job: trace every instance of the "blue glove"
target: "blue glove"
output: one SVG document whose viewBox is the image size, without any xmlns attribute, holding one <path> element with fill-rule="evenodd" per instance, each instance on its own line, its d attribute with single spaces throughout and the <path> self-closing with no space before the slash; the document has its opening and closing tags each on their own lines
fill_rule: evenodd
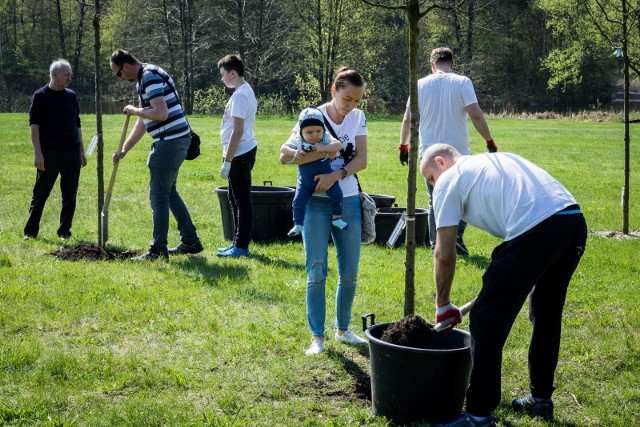
<svg viewBox="0 0 640 427">
<path fill-rule="evenodd" d="M 225 160 L 222 165 L 219 174 L 220 177 L 224 179 L 228 179 L 231 167 L 231 162 Z"/>
<path fill-rule="evenodd" d="M 444 321 L 450 318 L 454 318 L 450 324 L 447 329 L 450 329 L 462 321 L 462 313 L 458 307 L 449 302 L 448 304 L 442 306 L 438 306 L 436 312 L 436 322 L 439 323 Z"/>
</svg>

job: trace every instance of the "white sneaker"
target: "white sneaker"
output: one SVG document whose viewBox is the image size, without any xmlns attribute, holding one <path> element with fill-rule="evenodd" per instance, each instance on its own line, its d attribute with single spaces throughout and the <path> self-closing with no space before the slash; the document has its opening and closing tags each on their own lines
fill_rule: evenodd
<svg viewBox="0 0 640 427">
<path fill-rule="evenodd" d="M 349 330 L 346 330 L 343 335 L 339 335 L 336 331 L 335 338 L 336 340 L 342 342 L 352 345 L 363 345 L 367 343 L 367 341 L 359 337 Z"/>
<path fill-rule="evenodd" d="M 311 346 L 305 351 L 306 356 L 317 355 L 325 351 L 324 338 L 320 337 L 316 337 L 314 336 L 312 340 Z"/>
</svg>

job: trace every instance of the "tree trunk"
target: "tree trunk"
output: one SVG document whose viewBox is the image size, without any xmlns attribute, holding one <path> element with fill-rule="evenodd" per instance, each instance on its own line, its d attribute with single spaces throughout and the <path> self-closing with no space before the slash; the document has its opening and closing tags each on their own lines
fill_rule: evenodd
<svg viewBox="0 0 640 427">
<path fill-rule="evenodd" d="M 627 12 L 627 0 L 621 0 L 622 4 L 622 33 L 624 36 L 622 43 L 624 66 L 624 185 L 622 191 L 622 199 L 623 221 L 622 230 L 623 234 L 629 234 L 629 211 L 630 157 L 629 113 L 629 85 L 630 87 L 629 70 L 628 41 L 627 22 L 628 17 Z"/>
<path fill-rule="evenodd" d="M 60 46 L 61 57 L 66 59 L 66 51 L 63 26 L 62 15 L 61 9 L 60 0 L 56 0 L 56 7 L 57 15 L 58 27 Z"/>
<path fill-rule="evenodd" d="M 474 21 L 475 17 L 474 12 L 474 0 L 467 0 L 468 23 L 467 24 L 467 34 L 466 47 L 465 58 L 469 68 L 471 67 L 471 63 L 473 58 L 473 39 Z"/>
<path fill-rule="evenodd" d="M 102 104 L 101 100 L 102 94 L 101 84 L 102 80 L 100 63 L 102 59 L 100 53 L 101 46 L 100 35 L 100 30 L 101 8 L 100 0 L 95 0 L 95 10 L 93 19 L 94 37 L 95 78 L 95 99 L 96 121 L 96 131 L 98 139 L 97 150 L 97 170 L 98 192 L 98 242 L 103 242 L 101 222 L 101 215 L 104 203 L 104 149 L 102 127 Z"/>
<path fill-rule="evenodd" d="M 246 66 L 246 62 L 245 53 L 246 52 L 245 45 L 244 20 L 244 0 L 237 0 L 237 8 L 236 12 L 237 16 L 238 41 L 238 51 Z"/>
<path fill-rule="evenodd" d="M 191 93 L 192 93 L 191 82 L 191 69 L 190 65 L 191 43 L 192 34 L 191 33 L 191 16 L 189 0 L 180 0 L 179 7 L 181 26 L 183 66 L 183 76 L 184 86 L 182 91 L 181 102 L 186 114 L 190 114 L 192 110 Z"/>
<path fill-rule="evenodd" d="M 404 312 L 405 316 L 415 313 L 415 253 L 416 247 L 415 234 L 416 175 L 417 171 L 419 117 L 418 100 L 418 89 L 417 85 L 418 75 L 418 54 L 419 42 L 420 0 L 408 0 L 407 13 L 409 24 L 409 83 L 411 123 L 409 159 L 409 169 L 407 183 L 406 240 L 405 285 L 405 301 Z"/>
<path fill-rule="evenodd" d="M 169 52 L 169 60 L 170 60 L 168 65 L 170 70 L 175 70 L 175 65 L 173 51 L 173 45 L 171 31 L 171 27 L 169 19 L 170 13 L 169 9 L 167 6 L 167 0 L 162 0 L 163 13 L 164 35 L 167 46 L 167 52 Z"/>
<path fill-rule="evenodd" d="M 254 69 L 252 87 L 257 98 L 260 93 L 261 78 L 262 68 L 261 54 L 263 51 L 263 46 L 262 39 L 263 41 L 264 21 L 265 7 L 264 0 L 260 0 L 259 3 L 258 17 L 257 32 L 257 38 L 255 46 L 256 55 Z"/>
<path fill-rule="evenodd" d="M 73 72 L 77 75 L 79 75 L 80 57 L 81 52 L 83 35 L 86 4 L 83 0 L 79 4 L 79 20 L 77 33 L 76 38 L 76 44 L 73 61 Z"/>
<path fill-rule="evenodd" d="M 322 19 L 321 0 L 316 0 L 316 30 L 318 49 L 318 58 L 321 58 L 318 62 L 318 75 L 317 73 L 320 95 L 321 93 L 321 104 L 327 102 L 328 98 L 328 84 L 325 71 L 326 67 L 324 59 L 324 48 L 322 30 Z"/>
</svg>

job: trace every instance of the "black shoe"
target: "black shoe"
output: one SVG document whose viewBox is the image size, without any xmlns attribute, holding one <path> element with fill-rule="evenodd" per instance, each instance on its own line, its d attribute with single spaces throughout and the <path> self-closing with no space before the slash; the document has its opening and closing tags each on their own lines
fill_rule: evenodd
<svg viewBox="0 0 640 427">
<path fill-rule="evenodd" d="M 36 237 L 35 235 L 27 234 L 25 234 L 23 238 L 23 240 L 27 241 L 28 240 L 35 239 Z"/>
<path fill-rule="evenodd" d="M 153 247 L 150 247 L 148 252 L 136 257 L 133 257 L 132 260 L 141 261 L 154 261 L 160 259 L 164 261 L 168 261 L 168 251 L 166 248 L 162 249 L 158 249 Z"/>
<path fill-rule="evenodd" d="M 513 409 L 518 412 L 524 412 L 535 418 L 538 417 L 548 421 L 553 421 L 553 409 L 554 407 L 552 399 L 533 398 L 532 394 L 528 394 L 527 396 L 514 399 L 512 402 Z"/>
<path fill-rule="evenodd" d="M 181 243 L 176 247 L 167 250 L 169 255 L 190 254 L 196 254 L 202 252 L 203 248 L 202 244 L 199 241 L 191 244 Z"/>
<path fill-rule="evenodd" d="M 65 241 L 65 240 L 69 240 L 71 238 L 71 234 L 70 232 L 68 233 L 64 233 L 58 234 L 59 239 Z"/>
<path fill-rule="evenodd" d="M 469 256 L 469 252 L 460 236 L 458 236 L 456 240 L 456 249 L 457 255 L 464 256 Z"/>
</svg>

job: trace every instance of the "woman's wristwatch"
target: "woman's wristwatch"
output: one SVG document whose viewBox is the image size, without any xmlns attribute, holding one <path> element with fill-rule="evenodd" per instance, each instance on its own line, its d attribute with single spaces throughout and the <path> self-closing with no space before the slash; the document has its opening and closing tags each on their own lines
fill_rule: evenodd
<svg viewBox="0 0 640 427">
<path fill-rule="evenodd" d="M 343 167 L 340 168 L 341 175 L 341 179 L 347 178 L 348 174 L 347 170 Z"/>
</svg>

